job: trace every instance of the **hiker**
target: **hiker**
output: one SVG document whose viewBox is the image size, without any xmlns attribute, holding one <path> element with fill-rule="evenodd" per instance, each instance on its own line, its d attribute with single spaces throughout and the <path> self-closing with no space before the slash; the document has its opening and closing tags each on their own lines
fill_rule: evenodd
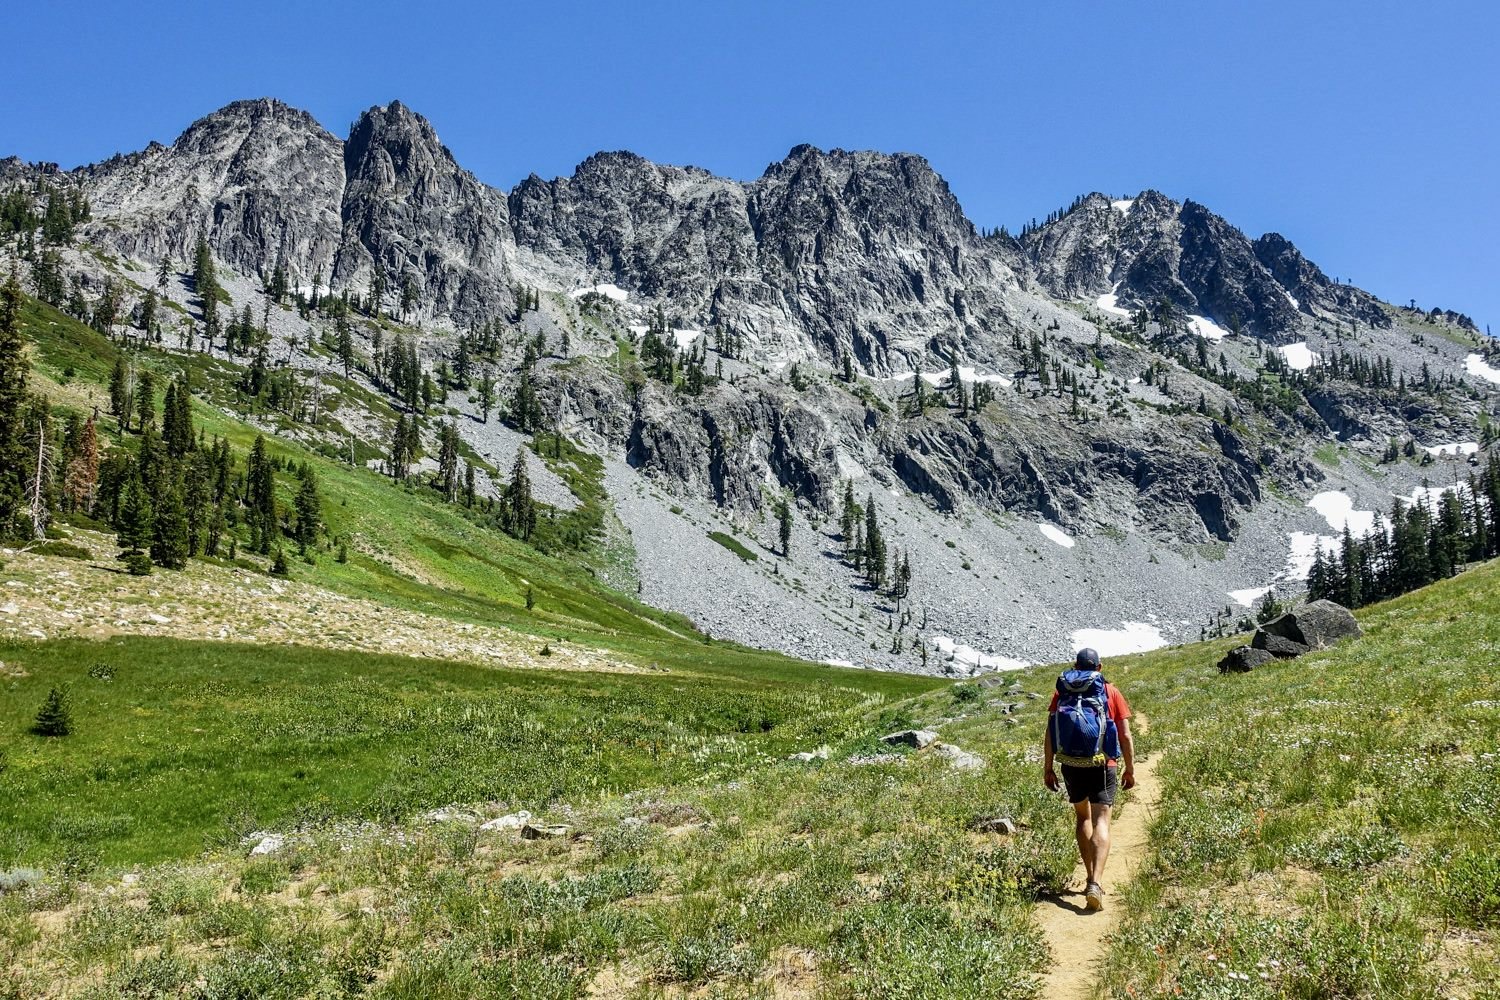
<svg viewBox="0 0 1500 1000">
<path fill-rule="evenodd" d="M 1053 762 L 1061 763 L 1062 780 L 1075 811 L 1075 838 L 1086 872 L 1086 906 L 1091 912 L 1103 908 L 1102 878 L 1110 847 L 1109 821 L 1117 786 L 1129 790 L 1134 784 L 1134 755 L 1129 723 L 1131 709 L 1117 688 L 1103 679 L 1099 653 L 1086 647 L 1077 653 L 1074 667 L 1060 675 L 1050 707 L 1044 742 L 1044 785 L 1055 792 L 1059 785 Z M 1116 773 L 1123 758 L 1123 774 Z"/>
</svg>

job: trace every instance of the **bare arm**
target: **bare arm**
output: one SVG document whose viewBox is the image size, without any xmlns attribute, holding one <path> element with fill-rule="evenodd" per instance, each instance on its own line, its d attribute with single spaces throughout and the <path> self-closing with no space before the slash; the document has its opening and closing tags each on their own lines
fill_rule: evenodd
<svg viewBox="0 0 1500 1000">
<path fill-rule="evenodd" d="M 1128 719 L 1122 719 L 1119 725 L 1119 740 L 1122 753 L 1124 770 L 1123 775 L 1124 787 L 1128 789 L 1134 782 L 1134 754 L 1133 739 Z"/>
<path fill-rule="evenodd" d="M 1052 735 L 1051 715 L 1049 715 L 1047 724 L 1044 728 L 1043 752 L 1044 756 L 1044 784 L 1050 789 L 1055 789 L 1057 781 L 1054 769 L 1054 751 Z"/>
</svg>

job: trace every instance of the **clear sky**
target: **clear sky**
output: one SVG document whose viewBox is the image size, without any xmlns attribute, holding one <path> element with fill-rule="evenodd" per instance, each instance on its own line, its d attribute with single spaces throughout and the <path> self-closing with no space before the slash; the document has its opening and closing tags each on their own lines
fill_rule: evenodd
<svg viewBox="0 0 1500 1000">
<path fill-rule="evenodd" d="M 365 107 L 398 98 L 430 119 L 460 162 L 490 184 L 507 189 L 531 172 L 554 177 L 598 149 L 629 149 L 660 162 L 695 164 L 728 176 L 752 178 L 798 143 L 923 153 L 946 178 L 977 226 L 1019 225 L 1092 190 L 1128 195 L 1148 187 L 1202 202 L 1253 236 L 1275 229 L 1290 238 L 1327 271 L 1394 301 L 1458 309 L 1500 332 L 1500 84 L 1493 64 L 1500 39 L 1500 6 L 1489 0 L 1323 2 L 1319 0 L 1034 0 L 1030 2 L 624 2 L 285 3 L 136 3 L 119 0 L 75 0 L 69 3 L 13 3 L 0 18 L 7 39 L 0 67 L 0 154 L 75 165 L 176 137 L 193 120 L 235 99 L 271 95 L 308 110 L 339 136 Z"/>
</svg>

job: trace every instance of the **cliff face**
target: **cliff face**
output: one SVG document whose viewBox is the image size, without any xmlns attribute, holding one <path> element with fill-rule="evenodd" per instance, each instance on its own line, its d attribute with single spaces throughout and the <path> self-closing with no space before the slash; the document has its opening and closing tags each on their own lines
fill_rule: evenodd
<svg viewBox="0 0 1500 1000">
<path fill-rule="evenodd" d="M 582 352 L 604 357 L 659 308 L 707 365 L 716 327 L 739 336 L 725 380 L 692 397 L 650 382 L 643 391 L 593 369 L 545 373 L 552 407 L 644 469 L 728 508 L 760 508 L 767 489 L 788 489 L 812 507 L 832 510 L 845 468 L 876 469 L 946 512 L 979 507 L 1038 513 L 1060 524 L 1129 522 L 1182 540 L 1229 539 L 1262 495 L 1261 480 L 1304 481 L 1316 474 L 1293 448 L 1248 442 L 1213 419 L 1247 406 L 1234 380 L 1252 383 L 1268 352 L 1299 338 L 1391 327 L 1395 313 L 1361 290 L 1335 283 L 1279 234 L 1252 240 L 1204 206 L 1148 191 L 1130 200 L 1092 194 L 1020 238 L 980 237 L 944 181 L 921 156 L 797 147 L 750 182 L 725 179 L 693 167 L 660 166 L 628 152 L 598 153 L 553 181 L 530 176 L 507 195 L 482 183 L 458 164 L 428 121 L 397 102 L 365 111 L 342 143 L 306 114 L 271 100 L 237 102 L 193 124 L 174 142 L 73 171 L 0 160 L 0 186 L 76 184 L 93 202 L 85 238 L 140 261 L 187 260 L 201 234 L 227 266 L 253 278 L 282 265 L 295 285 L 381 294 L 383 308 L 427 329 L 461 330 L 515 317 L 517 285 L 557 292 L 519 325 L 522 335 L 558 345 L 579 336 Z M 1429 407 L 1398 409 L 1373 392 L 1327 383 L 1292 407 L 1261 407 L 1283 445 L 1322 433 L 1359 441 L 1463 422 Z M 1125 317 L 1142 306 L 1155 317 L 1161 302 L 1247 335 L 1208 349 L 1180 324 L 1127 336 Z M 603 326 L 587 327 L 567 294 L 607 281 L 626 295 Z M 959 364 L 1001 400 L 978 414 L 952 405 L 945 372 Z M 949 401 L 940 411 L 914 409 L 913 372 Z M 1405 353 L 1397 365 L 1415 375 L 1423 363 L 1396 334 L 1375 348 Z M 860 394 L 841 380 L 846 358 L 851 371 L 871 377 Z M 1462 316 L 1413 314 L 1413 319 L 1463 329 Z M 812 379 L 787 377 L 793 363 Z M 434 337 L 430 358 L 448 349 Z"/>
<path fill-rule="evenodd" d="M 479 323 L 513 303 L 509 257 L 514 248 L 505 197 L 458 166 L 427 120 L 395 101 L 384 108 L 371 108 L 357 121 L 343 149 L 342 235 L 333 272 L 333 286 L 368 294 L 377 270 L 385 282 L 388 301 L 399 302 L 403 288 L 410 282 L 415 292 L 418 316 L 443 317 L 458 323 Z"/>
<path fill-rule="evenodd" d="M 280 261 L 293 281 L 309 286 L 320 273 L 325 287 L 340 239 L 340 206 L 344 193 L 343 144 L 305 113 L 273 100 L 239 101 L 194 123 L 170 147 L 152 143 L 147 149 L 73 172 L 73 179 L 84 187 L 91 201 L 94 220 L 87 237 L 131 257 L 152 260 L 165 256 L 179 262 L 190 260 L 200 234 L 223 262 L 248 275 L 268 275 Z"/>
</svg>

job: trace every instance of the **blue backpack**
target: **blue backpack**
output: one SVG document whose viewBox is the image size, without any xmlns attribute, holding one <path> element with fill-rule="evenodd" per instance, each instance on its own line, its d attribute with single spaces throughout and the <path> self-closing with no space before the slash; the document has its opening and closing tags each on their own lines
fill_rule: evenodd
<svg viewBox="0 0 1500 1000">
<path fill-rule="evenodd" d="M 1052 717 L 1052 740 L 1055 757 L 1060 764 L 1077 767 L 1099 767 L 1120 756 L 1116 723 L 1110 718 L 1105 679 L 1100 671 L 1072 669 L 1062 673 L 1056 683 L 1058 698 L 1057 708 Z"/>
</svg>

